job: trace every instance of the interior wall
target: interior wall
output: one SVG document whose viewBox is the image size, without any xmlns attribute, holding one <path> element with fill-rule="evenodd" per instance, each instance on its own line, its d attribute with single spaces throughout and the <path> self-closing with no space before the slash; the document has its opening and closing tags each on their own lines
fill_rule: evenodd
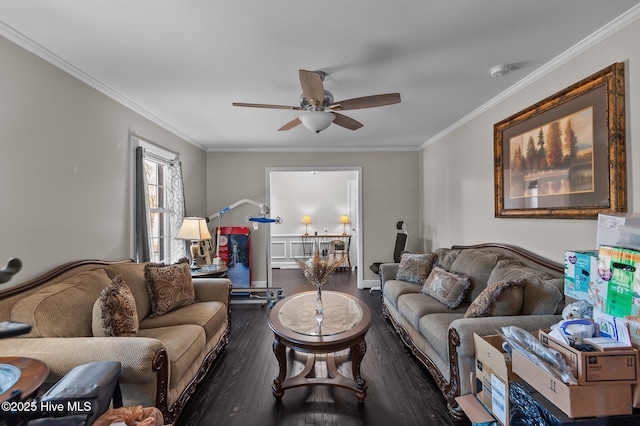
<svg viewBox="0 0 640 426">
<path fill-rule="evenodd" d="M 343 226 L 339 221 L 341 215 L 347 215 L 349 210 L 347 193 L 348 189 L 347 181 L 357 179 L 357 173 L 353 171 L 317 171 L 313 173 L 306 171 L 271 171 L 270 204 L 273 217 L 280 216 L 284 222 L 271 233 L 284 234 L 304 234 L 305 226 L 302 222 L 303 215 L 309 215 L 313 221 L 308 227 L 309 234 L 316 232 L 322 234 L 326 228 L 329 234 L 342 234 Z M 350 227 L 346 226 L 348 232 Z"/>
<path fill-rule="evenodd" d="M 266 196 L 266 167 L 362 167 L 362 193 L 363 245 L 362 262 L 365 281 L 379 279 L 368 267 L 372 262 L 392 260 L 396 231 L 395 225 L 398 220 L 405 220 L 410 232 L 417 236 L 418 226 L 419 160 L 415 152 L 228 152 L 208 152 L 207 157 L 207 211 L 209 215 L 241 199 L 247 198 L 264 203 Z M 260 230 L 252 235 L 253 258 L 252 281 L 266 281 L 266 245 L 264 232 Z M 223 215 L 223 226 L 244 226 L 246 216 L 256 214 L 256 208 L 250 205 L 243 205 Z M 418 238 L 408 241 L 417 248 Z M 279 232 L 276 225 L 271 225 L 276 227 L 273 232 Z M 274 216 L 280 213 L 273 211 Z"/>
<path fill-rule="evenodd" d="M 640 116 L 636 113 L 640 107 L 640 54 L 634 41 L 640 39 L 640 21 L 636 21 L 583 52 L 477 117 L 424 148 L 421 153 L 421 220 L 420 229 L 423 248 L 428 249 L 453 245 L 489 242 L 511 243 L 533 251 L 561 263 L 565 249 L 580 250 L 595 248 L 596 220 L 582 219 L 552 219 L 494 218 L 493 124 L 616 62 L 625 62 L 628 208 L 630 212 L 639 210 L 636 204 L 640 187 L 634 184 L 640 165 L 640 150 L 637 146 L 640 135 Z"/>
<path fill-rule="evenodd" d="M 182 155 L 187 215 L 203 215 L 206 210 L 206 162 L 204 151 L 183 140 L 52 65 L 0 36 L 0 94 L 0 197 L 0 268 L 12 256 L 22 260 L 23 268 L 9 284 L 13 285 L 27 280 L 65 262 L 82 259 L 122 259 L 132 257 L 132 241 L 130 194 L 130 158 L 129 135 L 133 134 Z"/>
</svg>

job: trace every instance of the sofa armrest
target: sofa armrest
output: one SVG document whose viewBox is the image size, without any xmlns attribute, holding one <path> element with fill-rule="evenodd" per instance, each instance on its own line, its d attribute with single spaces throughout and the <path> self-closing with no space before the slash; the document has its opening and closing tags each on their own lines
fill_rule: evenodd
<svg viewBox="0 0 640 426">
<path fill-rule="evenodd" d="M 473 318 L 464 318 L 455 320 L 450 324 L 449 329 L 455 329 L 459 337 L 460 343 L 457 350 L 459 356 L 473 357 L 475 353 L 473 333 L 475 333 L 481 336 L 491 335 L 503 332 L 501 328 L 507 326 L 515 326 L 531 332 L 537 332 L 538 329 L 550 328 L 550 326 L 562 320 L 562 315 L 520 315 L 518 316 L 504 316 Z"/>
<path fill-rule="evenodd" d="M 231 281 L 227 278 L 193 278 L 193 281 L 195 293 L 195 302 L 219 301 L 225 303 L 228 309 L 229 305 L 230 293 L 232 285 Z"/>
<path fill-rule="evenodd" d="M 382 263 L 380 267 L 381 282 L 383 287 L 386 281 L 395 279 L 399 265 L 399 263 Z"/>
<path fill-rule="evenodd" d="M 155 381 L 158 374 L 152 368 L 153 363 L 159 351 L 167 351 L 164 345 L 160 340 L 144 337 L 67 337 L 63 338 L 49 337 L 47 338 L 11 338 L 3 339 L 0 349 L 0 356 L 18 356 L 39 359 L 49 366 L 50 374 L 48 381 L 58 380 L 76 366 L 92 362 L 113 361 L 119 361 L 122 365 L 121 379 L 131 383 Z"/>
</svg>

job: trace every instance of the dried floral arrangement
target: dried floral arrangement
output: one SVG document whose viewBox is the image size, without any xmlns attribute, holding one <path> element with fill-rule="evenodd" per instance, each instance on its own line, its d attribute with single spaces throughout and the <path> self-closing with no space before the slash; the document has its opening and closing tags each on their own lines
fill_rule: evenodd
<svg viewBox="0 0 640 426">
<path fill-rule="evenodd" d="M 318 252 L 315 252 L 312 258 L 305 261 L 304 260 L 296 259 L 297 264 L 299 265 L 308 281 L 317 287 L 321 287 L 331 275 L 346 259 L 345 256 L 334 262 L 326 260 L 321 260 Z"/>
</svg>

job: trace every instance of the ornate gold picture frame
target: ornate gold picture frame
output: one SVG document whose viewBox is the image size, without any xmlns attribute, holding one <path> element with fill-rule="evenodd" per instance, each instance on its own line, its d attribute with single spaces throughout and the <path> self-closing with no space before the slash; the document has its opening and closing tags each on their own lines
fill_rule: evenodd
<svg viewBox="0 0 640 426">
<path fill-rule="evenodd" d="M 494 125 L 495 217 L 578 218 L 596 218 L 599 213 L 615 213 L 626 212 L 625 85 L 623 63 L 616 63 Z"/>
</svg>

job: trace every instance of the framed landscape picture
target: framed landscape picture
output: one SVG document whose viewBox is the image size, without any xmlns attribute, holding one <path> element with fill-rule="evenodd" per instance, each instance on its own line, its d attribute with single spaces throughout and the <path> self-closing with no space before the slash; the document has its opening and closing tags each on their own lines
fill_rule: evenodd
<svg viewBox="0 0 640 426">
<path fill-rule="evenodd" d="M 494 126 L 495 217 L 583 218 L 596 218 L 599 213 L 626 213 L 625 92 L 623 63 L 616 63 L 504 120 Z"/>
</svg>

